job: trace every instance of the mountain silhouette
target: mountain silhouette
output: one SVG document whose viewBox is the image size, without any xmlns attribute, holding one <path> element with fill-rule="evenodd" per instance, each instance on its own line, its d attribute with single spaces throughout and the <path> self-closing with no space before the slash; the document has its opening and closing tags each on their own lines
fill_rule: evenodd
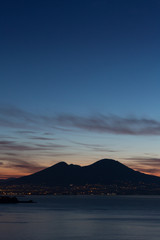
<svg viewBox="0 0 160 240">
<path fill-rule="evenodd" d="M 64 162 L 60 162 L 50 167 L 35 173 L 31 175 L 19 178 L 10 182 L 10 183 L 19 184 L 46 185 L 44 186 L 67 186 L 71 184 L 76 185 L 95 184 L 99 184 L 104 185 L 116 183 L 116 184 L 129 183 L 137 184 L 141 182 L 146 183 L 160 183 L 160 178 L 155 176 L 144 174 L 140 172 L 134 170 L 117 161 L 110 159 L 102 159 L 90 165 L 86 166 L 81 166 L 72 164 L 68 165 L 68 164 Z"/>
</svg>

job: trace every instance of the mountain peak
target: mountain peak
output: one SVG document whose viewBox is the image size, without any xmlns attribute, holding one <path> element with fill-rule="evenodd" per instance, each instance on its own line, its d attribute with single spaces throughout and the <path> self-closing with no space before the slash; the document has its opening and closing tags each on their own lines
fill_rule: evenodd
<svg viewBox="0 0 160 240">
<path fill-rule="evenodd" d="M 117 162 L 117 161 L 112 159 L 108 159 L 104 158 L 106 159 L 102 159 L 94 163 L 100 163 L 113 162 Z"/>
<path fill-rule="evenodd" d="M 64 167 L 69 165 L 65 162 L 63 161 L 62 161 L 60 162 L 59 162 L 56 164 L 52 166 Z"/>
<path fill-rule="evenodd" d="M 122 164 L 117 161 L 112 159 L 102 159 L 98 161 L 93 163 L 94 164 L 90 164 L 93 165 L 97 166 L 104 165 L 113 164 L 117 163 Z"/>
</svg>

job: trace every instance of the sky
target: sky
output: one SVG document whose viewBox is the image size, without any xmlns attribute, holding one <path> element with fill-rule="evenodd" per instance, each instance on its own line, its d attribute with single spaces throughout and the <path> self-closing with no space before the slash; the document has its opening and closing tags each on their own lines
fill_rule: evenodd
<svg viewBox="0 0 160 240">
<path fill-rule="evenodd" d="M 19 177 L 33 173 L 53 165 L 58 162 L 63 161 L 84 166 L 104 158 L 114 159 L 136 170 L 160 176 L 160 113 L 159 109 L 160 97 L 160 0 L 45 0 L 6 0 L 1 2 L 0 11 L 0 178 Z"/>
</svg>

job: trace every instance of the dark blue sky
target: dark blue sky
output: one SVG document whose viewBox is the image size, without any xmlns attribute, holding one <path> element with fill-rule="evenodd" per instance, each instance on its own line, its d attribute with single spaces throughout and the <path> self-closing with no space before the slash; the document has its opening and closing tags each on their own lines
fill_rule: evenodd
<svg viewBox="0 0 160 240">
<path fill-rule="evenodd" d="M 1 85 L 0 92 L 0 107 L 1 145 L 0 152 L 3 171 L 11 165 L 17 173 L 31 167 L 42 165 L 47 166 L 62 159 L 66 161 L 83 164 L 92 162 L 102 157 L 111 157 L 143 170 L 155 172 L 155 165 L 159 159 L 160 116 L 159 111 L 160 67 L 160 2 L 156 0 L 98 0 L 51 0 L 32 0 L 6 1 L 1 2 L 0 13 L 0 78 Z M 33 154 L 33 149 L 18 153 L 21 148 L 31 145 L 44 145 L 43 154 L 39 148 Z M 44 139 L 48 133 L 51 139 Z M 16 153 L 16 159 L 10 157 Z M 16 168 L 18 164 L 21 168 Z"/>
</svg>

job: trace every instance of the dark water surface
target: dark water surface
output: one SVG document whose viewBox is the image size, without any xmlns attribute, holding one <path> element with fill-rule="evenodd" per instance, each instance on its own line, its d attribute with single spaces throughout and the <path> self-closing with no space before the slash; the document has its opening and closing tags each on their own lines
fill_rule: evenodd
<svg viewBox="0 0 160 240">
<path fill-rule="evenodd" d="M 38 203 L 32 204 L 0 204 L 0 239 L 5 240 L 74 240 L 130 240 L 134 239 L 141 240 L 160 240 L 160 196 L 32 196 L 30 197 Z"/>
</svg>

